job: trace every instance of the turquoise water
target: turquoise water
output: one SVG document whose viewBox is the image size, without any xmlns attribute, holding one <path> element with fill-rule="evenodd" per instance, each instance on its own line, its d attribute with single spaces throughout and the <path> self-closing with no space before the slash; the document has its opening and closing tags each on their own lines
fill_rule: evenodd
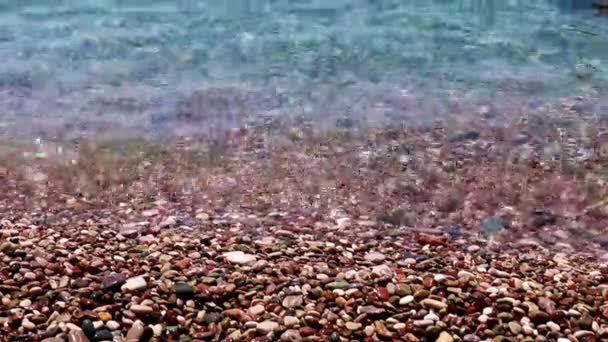
<svg viewBox="0 0 608 342">
<path fill-rule="evenodd" d="M 245 119 L 298 114 L 322 120 L 346 115 L 372 124 L 387 116 L 429 117 L 449 111 L 451 101 L 474 104 L 486 101 L 521 102 L 550 101 L 559 97 L 601 93 L 608 88 L 608 17 L 592 12 L 589 1 L 507 0 L 213 0 L 125 0 L 0 1 L 0 98 L 4 107 L 0 120 L 2 128 L 25 122 L 31 130 L 92 132 L 125 129 L 183 134 L 233 126 Z"/>
</svg>

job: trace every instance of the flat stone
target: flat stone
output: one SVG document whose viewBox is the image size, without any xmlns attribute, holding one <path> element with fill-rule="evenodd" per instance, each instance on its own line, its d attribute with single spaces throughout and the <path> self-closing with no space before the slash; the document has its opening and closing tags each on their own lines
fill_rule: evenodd
<svg viewBox="0 0 608 342">
<path fill-rule="evenodd" d="M 347 288 L 350 284 L 348 282 L 344 281 L 338 281 L 336 282 L 332 282 L 325 285 L 325 287 L 329 288 L 330 289 L 343 289 Z"/>
<path fill-rule="evenodd" d="M 124 290 L 133 291 L 139 291 L 147 288 L 147 282 L 143 276 L 138 276 L 127 279 L 125 283 L 121 286 L 121 290 L 126 291 Z"/>
<path fill-rule="evenodd" d="M 257 316 L 262 314 L 266 311 L 264 305 L 259 304 L 249 308 L 248 312 L 253 315 Z"/>
<path fill-rule="evenodd" d="M 360 306 L 357 310 L 358 313 L 361 314 L 366 313 L 364 314 L 374 315 L 381 314 L 385 312 L 386 311 L 384 308 L 380 308 L 373 306 Z"/>
<path fill-rule="evenodd" d="M 118 322 L 111 320 L 107 322 L 106 323 L 106 327 L 110 330 L 115 331 L 113 330 L 118 330 L 120 328 L 120 324 Z"/>
<path fill-rule="evenodd" d="M 378 277 L 393 277 L 394 273 L 392 269 L 387 265 L 377 265 L 379 266 L 374 266 L 372 269 L 372 274 Z"/>
<path fill-rule="evenodd" d="M 444 331 L 443 332 L 442 331 L 436 341 L 437 342 L 453 342 L 454 340 L 452 336 L 448 333 Z"/>
<path fill-rule="evenodd" d="M 299 320 L 297 317 L 293 316 L 285 316 L 283 319 L 283 323 L 287 328 L 291 328 L 299 324 Z"/>
<path fill-rule="evenodd" d="M 148 314 L 153 312 L 153 308 L 149 306 L 145 305 L 143 305 L 135 304 L 130 307 L 130 309 L 133 313 L 138 314 Z"/>
<path fill-rule="evenodd" d="M 173 287 L 173 291 L 175 292 L 178 297 L 188 297 L 194 295 L 194 289 L 189 285 L 183 282 L 176 282 Z"/>
<path fill-rule="evenodd" d="M 287 330 L 281 335 L 280 340 L 282 342 L 300 342 L 302 341 L 302 337 L 298 330 L 291 329 Z"/>
<path fill-rule="evenodd" d="M 111 331 L 107 330 L 103 329 L 105 330 L 100 330 L 96 332 L 93 338 L 94 341 L 112 341 L 114 336 L 113 335 Z"/>
<path fill-rule="evenodd" d="M 438 310 L 439 310 L 447 308 L 448 305 L 445 303 L 441 301 L 435 300 L 430 298 L 426 298 L 421 301 L 421 304 L 425 307 L 432 308 Z"/>
<path fill-rule="evenodd" d="M 285 297 L 282 302 L 283 307 L 288 308 L 296 308 L 302 305 L 303 303 L 303 297 L 300 295 L 291 295 Z"/>
<path fill-rule="evenodd" d="M 144 333 L 145 327 L 144 323 L 142 321 L 138 320 L 137 321 L 136 320 L 128 331 L 126 337 L 126 341 L 140 341 Z"/>
<path fill-rule="evenodd" d="M 434 321 L 430 320 L 417 320 L 413 322 L 414 325 L 418 327 L 426 327 L 434 324 Z"/>
<path fill-rule="evenodd" d="M 383 253 L 375 252 L 370 252 L 364 256 L 364 259 L 369 262 L 376 264 L 378 264 L 382 262 L 386 259 L 386 257 Z"/>
<path fill-rule="evenodd" d="M 399 305 L 400 305 L 404 306 L 409 304 L 413 302 L 415 298 L 411 295 L 406 295 L 408 296 L 402 297 L 399 301 Z"/>
<path fill-rule="evenodd" d="M 243 252 L 239 251 L 236 251 L 232 252 L 228 252 L 223 254 L 223 256 L 228 262 L 239 265 L 243 265 L 252 264 L 256 262 L 256 256 L 251 254 L 247 254 Z"/>
<path fill-rule="evenodd" d="M 266 320 L 256 325 L 256 331 L 261 334 L 265 335 L 279 328 L 279 324 L 276 322 Z"/>
<path fill-rule="evenodd" d="M 355 331 L 360 329 L 362 328 L 362 324 L 360 323 L 350 321 L 352 322 L 346 322 L 346 328 L 351 331 Z"/>
<path fill-rule="evenodd" d="M 126 281 L 126 277 L 120 273 L 112 272 L 104 277 L 101 284 L 101 288 L 103 291 L 107 291 L 118 288 L 123 285 Z"/>
<path fill-rule="evenodd" d="M 25 299 L 21 301 L 20 300 L 19 306 L 23 308 L 27 308 L 31 307 L 32 303 L 33 302 L 29 299 Z"/>
</svg>

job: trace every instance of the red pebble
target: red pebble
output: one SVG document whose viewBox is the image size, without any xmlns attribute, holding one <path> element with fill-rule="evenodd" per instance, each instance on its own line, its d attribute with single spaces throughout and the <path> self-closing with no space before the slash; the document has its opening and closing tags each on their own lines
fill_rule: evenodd
<svg viewBox="0 0 608 342">
<path fill-rule="evenodd" d="M 188 269 L 191 265 L 191 260 L 187 258 L 185 259 L 183 259 L 177 262 L 176 265 L 180 270 L 184 270 Z"/>
<path fill-rule="evenodd" d="M 447 246 L 447 244 L 443 238 L 441 237 L 425 234 L 420 234 L 417 238 L 417 242 L 422 245 L 443 246 Z"/>
<path fill-rule="evenodd" d="M 381 287 L 377 289 L 379 299 L 383 301 L 388 301 L 390 297 L 390 295 L 386 287 Z"/>
<path fill-rule="evenodd" d="M 311 336 L 315 334 L 317 330 L 311 327 L 305 326 L 306 327 L 301 327 L 299 330 L 300 335 L 301 335 L 304 337 Z"/>
</svg>

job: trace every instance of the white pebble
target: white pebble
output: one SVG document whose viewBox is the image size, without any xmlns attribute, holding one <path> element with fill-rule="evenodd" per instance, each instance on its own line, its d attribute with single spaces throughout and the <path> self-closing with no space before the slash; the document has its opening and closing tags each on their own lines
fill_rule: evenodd
<svg viewBox="0 0 608 342">
<path fill-rule="evenodd" d="M 117 322 L 113 320 L 111 320 L 106 323 L 106 327 L 110 330 L 118 330 L 120 328 L 120 324 Z"/>
<path fill-rule="evenodd" d="M 400 299 L 399 304 L 400 305 L 404 306 L 409 304 L 410 303 L 414 301 L 414 298 L 411 294 Z"/>
<path fill-rule="evenodd" d="M 424 317 L 425 320 L 438 321 L 439 319 L 439 318 L 436 314 L 431 311 L 431 312 Z"/>
<path fill-rule="evenodd" d="M 559 325 L 551 321 L 550 321 L 545 325 L 553 332 L 559 332 L 561 329 Z"/>
<path fill-rule="evenodd" d="M 488 321 L 489 317 L 487 315 L 483 314 L 478 317 L 478 321 L 481 323 L 486 323 Z"/>
<path fill-rule="evenodd" d="M 482 312 L 483 314 L 488 316 L 492 314 L 493 310 L 492 307 L 488 307 L 484 308 Z"/>
<path fill-rule="evenodd" d="M 406 324 L 404 323 L 398 323 L 394 325 L 393 324 L 393 329 L 396 330 L 404 329 L 406 326 Z"/>
</svg>

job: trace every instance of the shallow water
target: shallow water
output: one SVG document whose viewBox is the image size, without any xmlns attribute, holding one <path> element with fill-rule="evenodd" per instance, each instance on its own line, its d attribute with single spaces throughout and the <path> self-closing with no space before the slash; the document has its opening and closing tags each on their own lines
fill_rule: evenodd
<svg viewBox="0 0 608 342">
<path fill-rule="evenodd" d="M 589 1 L 505 0 L 262 0 L 154 1 L 128 0 L 0 1 L 0 100 L 4 106 L 0 126 L 9 131 L 18 124 L 24 133 L 75 134 L 132 129 L 163 135 L 218 132 L 245 119 L 300 114 L 322 123 L 344 115 L 372 124 L 388 116 L 428 117 L 445 114 L 454 98 L 463 103 L 502 102 L 535 103 L 567 96 L 601 93 L 608 88 L 608 17 L 594 14 Z M 579 69 L 590 70 L 590 78 L 576 77 Z"/>
</svg>

